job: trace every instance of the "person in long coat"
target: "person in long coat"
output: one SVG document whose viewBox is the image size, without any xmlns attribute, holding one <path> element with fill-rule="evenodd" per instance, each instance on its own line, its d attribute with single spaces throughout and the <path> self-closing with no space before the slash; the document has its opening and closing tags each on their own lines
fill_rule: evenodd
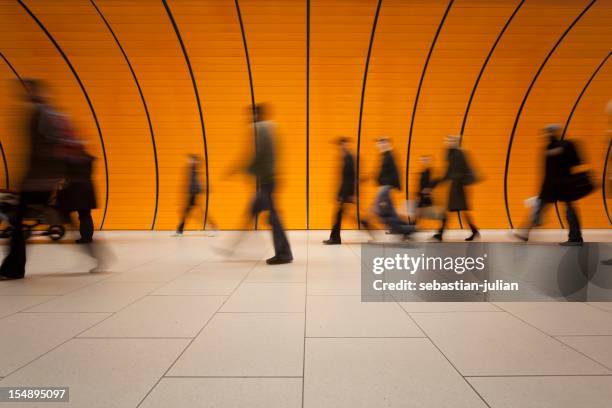
<svg viewBox="0 0 612 408">
<path fill-rule="evenodd" d="M 469 207 L 465 187 L 475 182 L 475 175 L 466 158 L 465 154 L 459 144 L 460 136 L 451 135 L 446 138 L 447 152 L 447 169 L 444 177 L 436 182 L 436 185 L 446 181 L 450 182 L 448 202 L 447 205 L 447 213 L 464 211 L 463 216 L 471 230 L 471 235 L 464 240 L 468 241 L 472 241 L 480 236 L 479 231 L 469 214 Z M 447 222 L 447 217 L 442 218 L 440 229 L 432 238 L 438 241 L 442 241 Z"/>
<path fill-rule="evenodd" d="M 544 176 L 538 197 L 537 203 L 528 227 L 525 232 L 516 236 L 522 240 L 528 241 L 530 229 L 541 225 L 542 213 L 549 205 L 558 201 L 564 202 L 566 209 L 566 217 L 569 227 L 568 240 L 561 245 L 581 245 L 583 241 L 578 215 L 569 197 L 573 194 L 573 185 L 569 183 L 572 173 L 572 168 L 582 164 L 574 143 L 566 139 L 561 140 L 562 125 L 552 124 L 544 127 L 544 135 L 548 140 L 545 150 Z"/>
<path fill-rule="evenodd" d="M 75 241 L 79 244 L 87 244 L 93 242 L 94 228 L 94 224 L 91 211 L 97 207 L 97 202 L 95 190 L 92 180 L 92 170 L 94 159 L 85 149 L 82 143 L 77 138 L 64 138 L 64 154 L 65 172 L 64 185 L 62 189 L 58 192 L 57 201 L 59 209 L 64 215 L 66 219 L 70 219 L 70 213 L 77 212 L 79 221 L 79 226 L 80 238 Z"/>
<path fill-rule="evenodd" d="M 9 246 L 9 251 L 0 267 L 0 279 L 21 279 L 25 276 L 26 254 L 26 242 L 24 234 L 20 233 L 23 229 L 23 220 L 29 206 L 39 204 L 48 205 L 52 192 L 63 177 L 64 168 L 59 150 L 60 142 L 57 123 L 58 115 L 51 107 L 47 100 L 45 85 L 40 81 L 26 78 L 23 82 L 25 86 L 27 101 L 31 104 L 32 110 L 27 126 L 27 134 L 29 138 L 29 154 L 26 160 L 26 172 L 20 187 L 20 197 L 16 212 L 11 218 L 10 222 L 13 229 Z"/>
<path fill-rule="evenodd" d="M 327 245 L 337 245 L 341 244 L 341 227 L 344 210 L 346 205 L 354 202 L 355 188 L 355 162 L 354 157 L 348 146 L 348 139 L 342 136 L 338 141 L 342 156 L 342 162 L 340 183 L 340 187 L 337 194 L 337 209 L 334 223 L 328 240 L 322 242 Z"/>
</svg>

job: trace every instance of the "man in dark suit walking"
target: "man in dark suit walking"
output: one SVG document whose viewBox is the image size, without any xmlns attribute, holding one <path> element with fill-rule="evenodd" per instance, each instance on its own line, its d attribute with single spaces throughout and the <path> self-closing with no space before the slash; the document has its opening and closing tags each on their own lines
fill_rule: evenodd
<svg viewBox="0 0 612 408">
<path fill-rule="evenodd" d="M 354 203 L 355 185 L 355 164 L 354 157 L 348 146 L 348 139 L 342 136 L 338 141 L 342 156 L 342 164 L 340 188 L 337 194 L 337 203 L 338 203 L 335 220 L 329 239 L 322 242 L 327 245 L 337 245 L 341 244 L 341 227 L 344 210 L 346 205 Z"/>
<path fill-rule="evenodd" d="M 273 122 L 268 119 L 265 105 L 260 104 L 255 106 L 254 111 L 255 145 L 255 153 L 248 168 L 248 172 L 256 177 L 259 185 L 255 198 L 251 207 L 251 217 L 256 218 L 262 211 L 268 211 L 268 221 L 272 229 L 273 240 L 275 253 L 273 257 L 266 260 L 266 264 L 284 264 L 293 262 L 292 251 L 280 218 L 274 203 L 274 195 L 276 180 L 276 156 L 274 136 L 275 127 Z"/>
</svg>

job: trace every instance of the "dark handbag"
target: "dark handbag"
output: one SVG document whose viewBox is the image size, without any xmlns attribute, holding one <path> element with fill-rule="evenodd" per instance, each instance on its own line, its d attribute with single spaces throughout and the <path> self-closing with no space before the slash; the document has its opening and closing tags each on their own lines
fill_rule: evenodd
<svg viewBox="0 0 612 408">
<path fill-rule="evenodd" d="M 584 171 L 578 173 L 572 174 L 564 179 L 560 184 L 559 193 L 559 197 L 560 201 L 576 201 L 586 196 L 594 190 L 591 171 Z"/>
</svg>

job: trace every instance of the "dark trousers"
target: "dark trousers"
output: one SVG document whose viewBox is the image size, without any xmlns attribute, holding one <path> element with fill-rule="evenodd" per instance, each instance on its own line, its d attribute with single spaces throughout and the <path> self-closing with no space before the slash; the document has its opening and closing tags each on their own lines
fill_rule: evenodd
<svg viewBox="0 0 612 408">
<path fill-rule="evenodd" d="M 470 228 L 472 232 L 473 233 L 474 233 L 478 232 L 478 228 L 476 226 L 473 222 L 470 216 L 466 211 L 462 215 L 464 219 Z M 439 236 L 440 235 L 444 235 L 443 234 L 446 228 L 447 222 L 447 217 L 445 214 L 443 219 L 442 217 L 440 228 L 438 231 Z M 458 215 L 459 217 L 459 211 L 456 211 Z"/>
<path fill-rule="evenodd" d="M 181 220 L 177 228 L 177 232 L 182 233 L 184 229 L 184 228 L 187 218 L 192 210 L 195 206 L 196 199 L 197 197 L 194 193 L 190 193 L 184 210 L 182 215 Z"/>
<path fill-rule="evenodd" d="M 79 220 L 79 229 L 81 240 L 86 241 L 93 241 L 94 227 L 93 219 L 91 213 L 91 209 L 80 209 L 78 210 L 66 210 L 62 213 L 64 221 L 68 223 L 73 223 L 70 215 L 73 211 L 77 212 Z"/>
<path fill-rule="evenodd" d="M 26 241 L 23 232 L 23 221 L 27 210 L 30 205 L 37 204 L 47 204 L 50 196 L 50 192 L 23 192 L 20 196 L 19 203 L 15 212 L 11 218 L 10 223 L 13 229 L 10 240 L 9 251 L 7 255 L 0 266 L 0 275 L 14 279 L 18 279 L 23 278 L 25 274 L 26 256 Z"/>
<path fill-rule="evenodd" d="M 572 202 L 564 202 L 566 209 L 566 219 L 568 224 L 569 230 L 568 239 L 571 241 L 582 241 L 582 237 L 580 223 L 577 212 L 573 206 Z M 539 200 L 538 204 L 533 215 L 532 226 L 539 226 L 541 222 L 542 215 L 544 210 L 550 203 Z"/>
<path fill-rule="evenodd" d="M 258 217 L 261 212 L 265 211 L 269 211 L 268 222 L 272 229 L 273 241 L 275 252 L 275 256 L 285 258 L 292 258 L 292 253 L 291 248 L 281 221 L 274 204 L 273 194 L 274 190 L 274 183 L 268 183 L 264 184 L 261 184 L 259 189 L 252 204 L 251 210 L 251 214 L 254 218 Z"/>
<path fill-rule="evenodd" d="M 341 242 L 341 231 L 342 221 L 344 210 L 345 205 L 351 202 L 350 200 L 346 200 L 341 198 L 338 202 L 338 205 L 335 218 L 334 224 L 331 231 L 329 239 L 332 241 Z"/>
<path fill-rule="evenodd" d="M 79 219 L 79 229 L 82 240 L 87 241 L 93 241 L 94 227 L 93 219 L 91 213 L 91 209 L 85 209 L 83 210 L 79 210 L 77 211 Z"/>
<path fill-rule="evenodd" d="M 415 226 L 402 220 L 399 216 L 394 207 L 391 198 L 391 186 L 381 186 L 375 200 L 375 211 L 380 219 L 389 229 L 390 233 L 395 234 L 409 234 L 415 231 Z"/>
</svg>

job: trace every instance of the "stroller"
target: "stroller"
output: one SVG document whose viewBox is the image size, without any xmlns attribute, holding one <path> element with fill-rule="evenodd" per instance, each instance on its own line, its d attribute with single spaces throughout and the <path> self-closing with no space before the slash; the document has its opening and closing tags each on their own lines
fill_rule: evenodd
<svg viewBox="0 0 612 408">
<path fill-rule="evenodd" d="M 32 205 L 27 209 L 23 224 L 23 230 L 24 238 L 27 239 L 32 236 L 47 236 L 54 241 L 60 240 L 65 234 L 65 230 L 58 212 L 51 204 L 44 205 Z M 9 238 L 13 232 L 13 228 L 9 223 L 10 218 L 15 212 L 19 203 L 19 197 L 17 193 L 5 190 L 0 190 L 0 238 Z M 44 228 L 36 228 L 41 226 Z"/>
</svg>

